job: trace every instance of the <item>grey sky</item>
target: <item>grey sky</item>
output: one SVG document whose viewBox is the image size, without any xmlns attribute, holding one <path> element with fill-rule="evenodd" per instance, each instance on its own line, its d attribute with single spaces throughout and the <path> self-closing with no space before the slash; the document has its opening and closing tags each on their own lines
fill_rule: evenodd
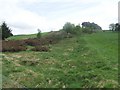
<svg viewBox="0 0 120 90">
<path fill-rule="evenodd" d="M 61 29 L 63 25 L 67 22 L 70 22 L 76 24 L 74 25 L 80 24 L 85 21 L 95 22 L 96 23 L 102 27 L 104 29 L 108 29 L 110 23 L 114 23 L 118 22 L 118 1 L 120 0 L 63 0 L 65 1 L 61 0 L 0 0 L 0 21 L 2 24 L 2 21 L 6 21 L 6 22 L 12 30 L 13 34 L 24 34 L 37 33 L 37 29 L 39 28 L 43 32 L 51 31 L 51 30 L 55 31 Z"/>
</svg>

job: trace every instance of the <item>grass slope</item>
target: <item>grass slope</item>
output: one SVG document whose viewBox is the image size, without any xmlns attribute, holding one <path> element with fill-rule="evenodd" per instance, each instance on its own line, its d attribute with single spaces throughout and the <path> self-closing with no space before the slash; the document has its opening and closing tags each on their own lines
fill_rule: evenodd
<svg viewBox="0 0 120 90">
<path fill-rule="evenodd" d="M 37 34 L 30 34 L 26 35 L 15 35 L 11 37 L 7 38 L 7 40 L 18 40 L 31 38 L 36 38 L 37 36 Z M 42 36 L 46 35 L 47 33 L 48 32 L 44 32 L 43 34 L 42 32 Z"/>
<path fill-rule="evenodd" d="M 48 52 L 39 52 L 27 51 L 15 53 L 9 53 L 7 52 L 2 54 L 3 60 L 3 87 L 25 87 L 40 88 L 44 87 L 49 88 L 78 88 L 104 88 L 102 87 L 110 88 L 114 88 L 118 87 L 118 51 L 117 53 L 118 47 L 118 38 L 117 33 L 104 32 L 104 33 L 100 32 L 99 33 L 89 34 L 87 35 L 77 36 L 73 38 L 63 40 L 57 44 L 50 46 L 52 51 Z M 38 62 L 34 65 L 31 65 L 29 62 Z M 28 63 L 23 63 L 23 61 L 29 61 Z"/>
</svg>

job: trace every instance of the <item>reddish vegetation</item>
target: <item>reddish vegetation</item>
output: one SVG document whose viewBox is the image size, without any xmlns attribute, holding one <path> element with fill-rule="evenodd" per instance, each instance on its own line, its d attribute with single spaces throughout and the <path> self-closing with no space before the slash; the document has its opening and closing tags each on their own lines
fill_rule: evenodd
<svg viewBox="0 0 120 90">
<path fill-rule="evenodd" d="M 4 52 L 9 51 L 7 52 L 12 52 L 25 51 L 27 49 L 23 42 L 21 41 L 2 41 L 2 49 L 0 51 Z"/>
<path fill-rule="evenodd" d="M 54 32 L 49 32 L 49 34 L 39 39 L 35 38 L 22 40 L 16 40 L 2 41 L 2 49 L 0 49 L 0 51 L 4 52 L 9 51 L 7 52 L 12 52 L 25 51 L 27 49 L 26 46 L 33 46 L 35 47 L 31 50 L 36 51 L 45 51 L 45 52 L 49 51 L 49 48 L 43 45 L 45 45 L 54 44 L 65 38 L 71 38 L 72 36 L 71 35 L 66 33 L 66 32 L 61 31 L 58 31 Z"/>
</svg>

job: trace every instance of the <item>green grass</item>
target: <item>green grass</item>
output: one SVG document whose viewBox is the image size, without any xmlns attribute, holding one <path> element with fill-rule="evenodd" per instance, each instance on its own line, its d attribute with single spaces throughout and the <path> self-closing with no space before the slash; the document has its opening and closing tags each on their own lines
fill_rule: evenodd
<svg viewBox="0 0 120 90">
<path fill-rule="evenodd" d="M 118 38 L 117 33 L 107 32 L 101 33 L 103 32 L 98 32 L 100 33 L 89 34 L 78 36 L 60 41 L 58 44 L 53 45 L 49 46 L 51 47 L 51 51 L 49 52 L 40 52 L 26 51 L 15 53 L 9 53 L 7 52 L 2 54 L 3 60 L 3 87 L 25 87 L 40 88 L 44 87 L 45 88 L 104 88 L 117 88 L 118 86 Z M 31 63 L 35 63 L 33 62 L 38 62 L 34 65 L 31 65 Z M 24 63 L 25 59 L 29 63 Z"/>
<path fill-rule="evenodd" d="M 15 35 L 8 38 L 6 39 L 9 40 L 18 40 L 31 38 L 36 38 L 37 36 L 37 34 L 30 34 L 26 35 Z M 47 32 L 43 32 L 45 33 L 42 33 L 42 36 L 47 35 Z"/>
<path fill-rule="evenodd" d="M 0 54 L 0 90 L 2 87 L 2 58 Z"/>
</svg>

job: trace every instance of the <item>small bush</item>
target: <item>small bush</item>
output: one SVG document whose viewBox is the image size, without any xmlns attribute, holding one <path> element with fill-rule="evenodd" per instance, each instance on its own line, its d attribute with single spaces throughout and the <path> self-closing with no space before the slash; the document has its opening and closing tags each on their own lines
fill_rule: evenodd
<svg viewBox="0 0 120 90">
<path fill-rule="evenodd" d="M 42 30 L 38 29 L 37 38 L 41 38 L 41 31 Z"/>
<path fill-rule="evenodd" d="M 72 34 L 75 27 L 75 25 L 70 23 L 71 22 L 68 22 L 64 24 L 63 29 L 65 31 L 68 33 L 71 33 Z"/>
</svg>

